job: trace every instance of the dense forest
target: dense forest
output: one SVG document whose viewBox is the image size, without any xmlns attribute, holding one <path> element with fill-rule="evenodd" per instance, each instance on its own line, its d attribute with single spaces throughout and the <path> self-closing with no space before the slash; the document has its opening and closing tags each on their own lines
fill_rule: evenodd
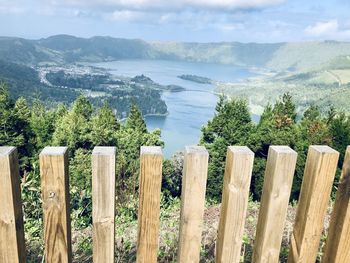
<svg viewBox="0 0 350 263">
<path fill-rule="evenodd" d="M 227 145 L 245 145 L 255 152 L 255 160 L 251 188 L 251 192 L 255 200 L 260 200 L 269 145 L 287 145 L 294 149 L 298 154 L 297 166 L 292 189 L 291 200 L 298 200 L 308 147 L 311 145 L 328 145 L 340 152 L 340 159 L 337 177 L 339 178 L 346 147 L 350 144 L 350 116 L 331 107 L 328 110 L 326 114 L 321 114 L 320 109 L 315 106 L 311 106 L 305 111 L 301 117 L 297 116 L 296 106 L 291 95 L 285 94 L 273 105 L 266 106 L 258 124 L 252 122 L 247 102 L 243 100 L 227 100 L 222 96 L 216 107 L 216 112 L 214 117 L 202 130 L 201 144 L 207 147 L 210 154 L 210 158 L 207 193 L 208 197 L 216 201 L 220 201 L 226 149 Z M 334 191 L 338 185 L 335 182 Z"/>
<path fill-rule="evenodd" d="M 71 207 L 71 214 L 74 231 L 87 234 L 81 237 L 74 248 L 76 260 L 80 262 L 91 262 L 91 235 L 88 234 L 91 227 L 91 153 L 94 146 L 100 145 L 117 146 L 116 180 L 118 236 L 122 239 L 117 245 L 118 257 L 124 262 L 134 262 L 135 241 L 133 237 L 137 215 L 137 199 L 139 159 L 139 150 L 141 145 L 163 145 L 160 136 L 160 130 L 149 132 L 139 109 L 135 104 L 131 105 L 130 114 L 124 123 L 120 122 L 111 107 L 107 103 L 95 108 L 87 98 L 79 96 L 70 107 L 59 105 L 48 109 L 40 100 L 36 100 L 30 105 L 21 97 L 16 100 L 11 99 L 6 84 L 0 84 L 0 145 L 12 145 L 17 147 L 20 155 L 22 196 L 24 206 L 26 239 L 30 241 L 28 245 L 28 262 L 39 262 L 42 251 L 42 220 L 38 155 L 45 146 L 69 146 Z M 251 187 L 251 202 L 260 200 L 268 149 L 269 145 L 288 145 L 298 152 L 298 159 L 291 199 L 297 200 L 299 193 L 308 146 L 315 144 L 326 144 L 341 152 L 340 168 L 343 160 L 346 146 L 350 144 L 350 116 L 330 108 L 327 114 L 321 114 L 317 107 L 311 106 L 306 110 L 301 118 L 297 118 L 296 107 L 291 96 L 286 94 L 273 105 L 267 105 L 258 124 L 253 124 L 246 100 L 221 98 L 216 107 L 215 115 L 202 130 L 201 144 L 207 148 L 210 154 L 207 194 L 208 207 L 220 202 L 226 150 L 228 145 L 248 145 L 255 153 L 255 162 Z M 159 257 L 159 262 L 169 262 L 175 257 L 176 243 L 176 212 L 179 208 L 179 198 L 181 194 L 182 155 L 178 153 L 173 159 L 164 160 L 162 185 L 161 220 L 167 223 L 168 231 L 162 240 Z M 212 245 L 203 248 L 203 256 L 210 258 Z M 335 182 L 334 189 L 338 186 Z"/>
</svg>

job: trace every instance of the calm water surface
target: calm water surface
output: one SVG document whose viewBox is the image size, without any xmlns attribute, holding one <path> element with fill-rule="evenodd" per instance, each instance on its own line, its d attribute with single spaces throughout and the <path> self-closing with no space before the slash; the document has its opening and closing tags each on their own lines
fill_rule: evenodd
<svg viewBox="0 0 350 263">
<path fill-rule="evenodd" d="M 198 63 L 158 60 L 122 60 L 117 61 L 93 64 L 100 67 L 108 68 L 112 74 L 132 77 L 143 74 L 149 77 L 156 82 L 164 85 L 173 84 L 180 85 L 187 90 L 180 92 L 164 92 L 162 96 L 168 107 L 169 115 L 164 117 L 158 116 L 149 116 L 145 118 L 149 131 L 159 127 L 162 132 L 162 138 L 165 142 L 164 155 L 168 158 L 177 151 L 183 150 L 186 145 L 198 144 L 201 133 L 201 127 L 206 124 L 209 119 L 213 117 L 215 108 L 218 98 L 213 92 L 215 87 L 210 84 L 200 84 L 193 82 L 180 79 L 177 76 L 184 74 L 190 74 L 207 77 L 219 81 L 235 81 L 254 75 L 246 69 L 227 65 Z"/>
</svg>

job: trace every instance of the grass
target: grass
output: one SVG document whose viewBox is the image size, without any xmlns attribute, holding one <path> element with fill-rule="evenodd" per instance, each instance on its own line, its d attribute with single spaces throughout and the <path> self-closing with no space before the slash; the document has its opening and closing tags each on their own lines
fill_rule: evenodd
<svg viewBox="0 0 350 263">
<path fill-rule="evenodd" d="M 170 206 L 162 206 L 161 215 L 158 262 L 176 262 L 180 215 L 180 199 L 175 199 Z M 116 236 L 115 249 L 116 253 L 115 262 L 126 263 L 136 261 L 137 221 L 136 217 L 131 214 L 124 214 L 116 215 Z M 217 230 L 219 222 L 220 209 L 220 205 L 209 206 L 205 209 L 202 239 L 201 257 L 200 262 L 205 263 L 214 262 L 215 252 L 215 244 L 217 236 Z M 241 262 L 251 262 L 254 242 L 255 232 L 259 211 L 259 202 L 249 201 L 242 246 Z M 78 262 L 83 263 L 92 262 L 92 229 L 90 225 L 89 227 L 82 229 L 73 229 L 73 235 L 72 233 L 74 262 Z M 289 249 L 290 237 L 292 232 L 296 209 L 296 204 L 291 204 L 288 209 L 286 222 L 284 228 L 282 244 L 280 254 L 280 262 L 286 262 Z M 31 240 L 27 238 L 29 254 L 27 262 L 42 262 L 42 243 L 37 240 Z M 321 262 L 322 252 L 329 223 L 331 209 L 331 205 L 328 210 L 320 243 L 320 249 L 317 262 Z"/>
<path fill-rule="evenodd" d="M 337 70 L 332 70 L 331 72 L 339 78 L 342 84 L 346 84 L 350 83 L 350 69 L 341 69 Z"/>
</svg>

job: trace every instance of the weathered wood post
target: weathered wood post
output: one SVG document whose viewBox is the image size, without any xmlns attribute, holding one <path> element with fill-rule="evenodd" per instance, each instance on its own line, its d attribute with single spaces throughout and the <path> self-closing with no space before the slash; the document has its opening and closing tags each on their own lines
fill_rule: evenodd
<svg viewBox="0 0 350 263">
<path fill-rule="evenodd" d="M 258 263 L 270 262 L 269 263 L 279 262 L 279 256 L 284 227 L 292 184 L 295 171 L 297 157 L 297 153 L 289 147 L 285 146 L 270 146 L 268 156 L 264 180 L 263 190 L 254 245 L 253 262 Z"/>
<path fill-rule="evenodd" d="M 314 263 L 316 259 L 320 238 L 322 232 L 324 220 L 328 204 L 339 157 L 339 153 L 328 146 L 310 146 L 308 153 L 301 190 L 299 200 L 293 233 L 291 239 L 288 263 Z"/>
<path fill-rule="evenodd" d="M 208 152 L 204 147 L 198 146 L 190 146 L 185 148 L 184 166 L 183 171 L 182 188 L 181 205 L 180 228 L 178 255 L 178 263 L 192 262 L 191 263 L 199 262 L 201 243 L 201 239 L 205 201 L 205 197 L 208 165 Z"/>
<path fill-rule="evenodd" d="M 162 163 L 163 159 L 162 154 L 161 147 L 146 147 L 141 147 L 140 168 L 139 204 L 138 219 L 138 232 L 137 255 L 137 263 L 156 263 L 157 261 L 159 237 L 160 207 L 160 198 L 162 175 Z"/>
<path fill-rule="evenodd" d="M 339 187 L 336 195 L 336 199 L 331 219 L 330 226 L 325 248 L 324 255 L 322 262 L 329 263 L 337 263 L 350 262 L 350 146 L 348 146 L 345 157 Z"/>
<path fill-rule="evenodd" d="M 227 150 L 223 188 L 221 209 L 217 243 L 216 244 L 216 263 L 236 262 L 240 261 L 241 248 L 246 214 L 249 196 L 249 191 L 252 173 L 254 158 L 254 154 L 248 147 L 238 146 L 229 146 Z"/>
<path fill-rule="evenodd" d="M 93 218 L 93 263 L 114 263 L 115 231 L 115 173 L 116 151 L 116 147 L 95 147 L 92 154 L 92 196 L 93 212 L 92 210 Z"/>
<path fill-rule="evenodd" d="M 69 187 L 68 164 L 68 153 L 66 147 L 45 147 L 40 156 L 40 163 L 41 183 L 44 223 L 44 228 L 45 262 L 48 263 L 68 263 L 72 262 L 71 232 L 69 200 Z"/>
<path fill-rule="evenodd" d="M 25 247 L 24 232 L 23 217 L 20 187 L 20 180 L 18 159 L 17 155 L 17 151 L 15 147 L 0 147 L 0 263 L 25 263 Z"/>
</svg>

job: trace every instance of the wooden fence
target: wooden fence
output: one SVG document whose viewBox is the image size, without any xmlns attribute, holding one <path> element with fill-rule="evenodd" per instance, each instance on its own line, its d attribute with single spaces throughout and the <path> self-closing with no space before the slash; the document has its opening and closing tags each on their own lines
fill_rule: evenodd
<svg viewBox="0 0 350 263">
<path fill-rule="evenodd" d="M 338 162 L 339 153 L 327 146 L 310 146 L 308 154 L 290 247 L 288 263 L 311 263 L 315 262 L 327 208 Z M 283 231 L 297 158 L 297 153 L 287 146 L 271 146 L 269 150 L 260 209 L 254 243 L 253 262 L 278 263 Z M 68 154 L 66 147 L 46 147 L 40 154 L 41 185 L 44 226 L 45 263 L 72 262 L 71 228 L 70 224 Z M 253 152 L 246 147 L 232 146 L 227 149 L 220 220 L 216 248 L 216 262 L 224 263 L 239 262 L 254 158 Z M 182 188 L 180 229 L 178 248 L 178 263 L 199 262 L 207 177 L 208 153 L 204 147 L 191 146 L 185 148 Z M 96 147 L 92 154 L 93 251 L 93 262 L 110 263 L 114 262 L 115 208 L 115 167 L 116 149 L 112 147 Z M 0 263 L 25 263 L 25 247 L 18 161 L 16 147 L 0 147 Z M 137 263 L 152 263 L 157 261 L 160 208 L 160 197 L 162 174 L 162 153 L 160 147 L 141 147 L 137 256 Z M 341 263 L 350 262 L 350 147 L 347 148 L 344 165 L 333 211 L 323 257 L 325 263 L 334 262 Z"/>
</svg>

